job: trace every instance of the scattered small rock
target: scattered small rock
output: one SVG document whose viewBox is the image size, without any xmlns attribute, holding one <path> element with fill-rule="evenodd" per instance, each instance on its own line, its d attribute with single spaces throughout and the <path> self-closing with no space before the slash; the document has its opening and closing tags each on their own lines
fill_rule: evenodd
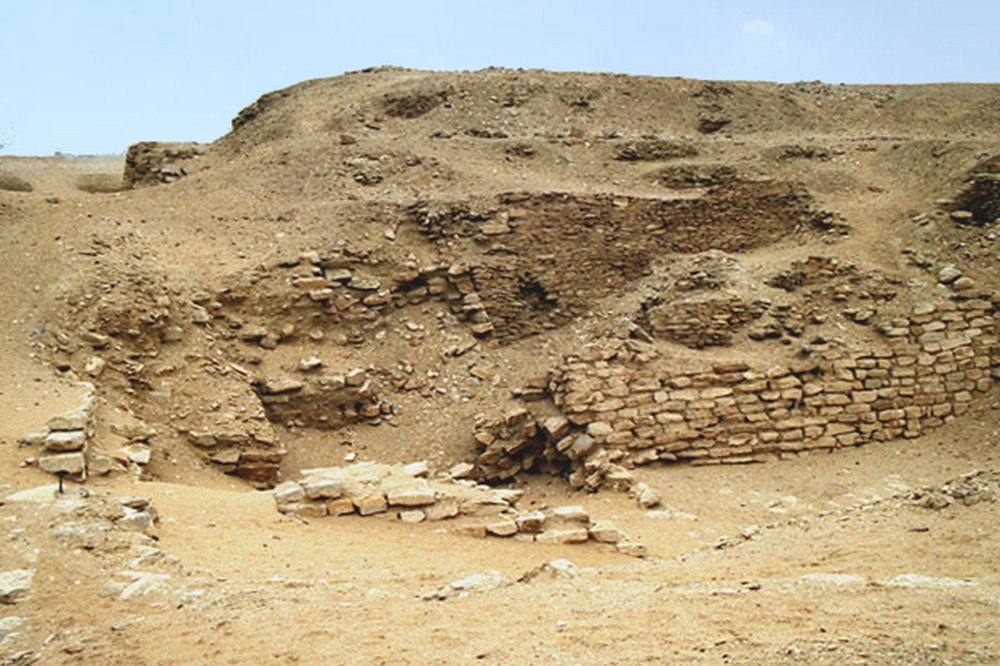
<svg viewBox="0 0 1000 666">
<path fill-rule="evenodd" d="M 953 265 L 949 264 L 941 269 L 938 274 L 938 281 L 943 284 L 951 284 L 963 276 L 963 272 Z"/>
</svg>

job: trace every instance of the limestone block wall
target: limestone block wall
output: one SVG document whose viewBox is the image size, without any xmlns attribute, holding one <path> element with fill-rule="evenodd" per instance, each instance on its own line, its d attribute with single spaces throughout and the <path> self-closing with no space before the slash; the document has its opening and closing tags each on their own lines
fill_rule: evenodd
<svg viewBox="0 0 1000 666">
<path fill-rule="evenodd" d="M 287 323 L 294 314 L 312 326 L 333 326 L 345 332 L 349 342 L 363 342 L 365 325 L 378 321 L 388 311 L 433 301 L 446 303 L 456 318 L 469 324 L 471 332 L 479 338 L 493 334 L 494 326 L 481 298 L 474 287 L 471 269 L 463 264 L 443 264 L 405 271 L 389 277 L 380 276 L 355 258 L 338 255 L 321 256 L 317 253 L 306 253 L 301 260 L 274 269 L 274 273 L 258 278 L 251 284 L 229 290 L 219 295 L 217 307 L 201 307 L 196 312 L 194 323 L 206 325 L 217 319 L 227 324 L 242 341 L 273 349 L 285 339 L 298 333 L 294 325 L 286 332 L 272 326 L 271 320 L 278 318 Z"/>
<path fill-rule="evenodd" d="M 35 461 L 42 471 L 58 475 L 69 475 L 83 480 L 90 474 L 103 474 L 109 470 L 110 460 L 93 452 L 91 445 L 95 432 L 95 411 L 96 399 L 94 385 L 82 383 L 85 392 L 78 408 L 50 418 L 41 432 L 28 434 L 20 438 L 20 446 L 39 446 L 42 451 Z"/>
<path fill-rule="evenodd" d="M 572 359 L 552 377 L 551 391 L 556 402 L 573 424 L 598 432 L 598 442 L 625 453 L 625 459 L 638 463 L 654 460 L 695 460 L 703 463 L 750 461 L 761 455 L 815 448 L 829 449 L 872 441 L 914 436 L 966 412 L 975 392 L 990 389 L 997 348 L 995 302 L 983 298 L 919 307 L 907 318 L 883 329 L 888 344 L 882 349 L 857 350 L 829 349 L 815 360 L 757 371 L 742 363 L 717 365 L 707 371 L 680 374 L 609 360 Z"/>
<path fill-rule="evenodd" d="M 758 368 L 739 362 L 714 365 L 701 371 L 676 372 L 649 346 L 627 341 L 567 358 L 550 376 L 549 395 L 564 415 L 527 424 L 522 414 L 484 424 L 476 436 L 481 452 L 476 463 L 482 480 L 501 480 L 540 461 L 567 466 L 574 486 L 597 488 L 611 469 L 660 461 L 689 461 L 699 465 L 761 461 L 808 449 L 833 449 L 875 441 L 917 436 L 967 412 L 975 393 L 989 390 L 1000 373 L 996 323 L 997 295 L 917 306 L 910 315 L 881 326 L 886 345 L 869 349 L 826 348 L 794 364 Z"/>
<path fill-rule="evenodd" d="M 711 346 L 724 346 L 730 344 L 734 333 L 747 323 L 761 317 L 769 309 L 769 303 L 762 301 L 745 302 L 735 297 L 704 299 L 687 299 L 662 303 L 649 306 L 645 313 L 647 326 L 653 335 L 698 349 Z"/>
</svg>

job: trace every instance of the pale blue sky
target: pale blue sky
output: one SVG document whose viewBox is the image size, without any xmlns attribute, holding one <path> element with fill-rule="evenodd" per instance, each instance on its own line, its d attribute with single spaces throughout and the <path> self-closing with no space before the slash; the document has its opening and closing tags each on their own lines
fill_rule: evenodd
<svg viewBox="0 0 1000 666">
<path fill-rule="evenodd" d="M 449 70 L 498 66 L 747 80 L 908 83 L 946 81 L 1000 81 L 1000 53 L 996 36 L 1000 18 L 1000 0 L 826 0 L 611 1 L 509 0 L 490 2 L 447 0 L 316 1 L 110 0 L 0 0 L 0 141 L 2 154 L 114 153 L 139 140 L 212 140 L 225 133 L 235 112 L 266 92 L 304 80 L 382 64 Z"/>
</svg>

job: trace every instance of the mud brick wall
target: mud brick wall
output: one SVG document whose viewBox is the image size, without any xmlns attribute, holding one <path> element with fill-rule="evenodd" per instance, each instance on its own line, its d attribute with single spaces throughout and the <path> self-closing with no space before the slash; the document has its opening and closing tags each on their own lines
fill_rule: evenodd
<svg viewBox="0 0 1000 666">
<path fill-rule="evenodd" d="M 797 365 L 755 370 L 742 363 L 719 365 L 702 372 L 674 373 L 660 363 L 635 364 L 612 356 L 602 360 L 571 358 L 553 375 L 549 391 L 572 425 L 585 431 L 600 448 L 616 452 L 612 459 L 638 464 L 655 461 L 691 460 L 701 464 L 750 462 L 785 452 L 851 446 L 871 441 L 913 437 L 967 411 L 974 394 L 991 388 L 997 360 L 996 302 L 983 298 L 916 307 L 910 316 L 884 326 L 885 348 L 862 350 L 827 350 L 814 360 L 806 360 Z"/>
</svg>

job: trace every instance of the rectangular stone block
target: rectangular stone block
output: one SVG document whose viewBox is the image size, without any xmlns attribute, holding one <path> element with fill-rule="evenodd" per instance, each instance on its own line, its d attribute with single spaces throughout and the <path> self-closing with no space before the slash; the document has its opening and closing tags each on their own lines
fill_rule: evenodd
<svg viewBox="0 0 1000 666">
<path fill-rule="evenodd" d="M 536 535 L 536 542 L 546 544 L 559 544 L 580 543 L 588 541 L 590 536 L 586 527 L 577 527 L 573 528 L 546 530 Z"/>
<path fill-rule="evenodd" d="M 86 465 L 86 460 L 83 453 L 79 452 L 72 452 L 43 456 L 38 459 L 38 467 L 43 471 L 54 474 L 61 474 L 78 475 L 84 472 Z"/>
<path fill-rule="evenodd" d="M 332 516 L 341 516 L 355 513 L 355 507 L 353 501 L 347 498 L 340 498 L 327 502 L 326 505 L 328 514 Z"/>
<path fill-rule="evenodd" d="M 46 450 L 56 452 L 69 452 L 82 450 L 86 446 L 87 440 L 85 430 L 60 430 L 51 432 L 45 436 L 43 443 Z"/>
<path fill-rule="evenodd" d="M 354 499 L 354 505 L 361 516 L 368 516 L 386 512 L 388 509 L 388 504 L 385 497 L 382 493 L 376 493 L 360 498 Z"/>
</svg>

